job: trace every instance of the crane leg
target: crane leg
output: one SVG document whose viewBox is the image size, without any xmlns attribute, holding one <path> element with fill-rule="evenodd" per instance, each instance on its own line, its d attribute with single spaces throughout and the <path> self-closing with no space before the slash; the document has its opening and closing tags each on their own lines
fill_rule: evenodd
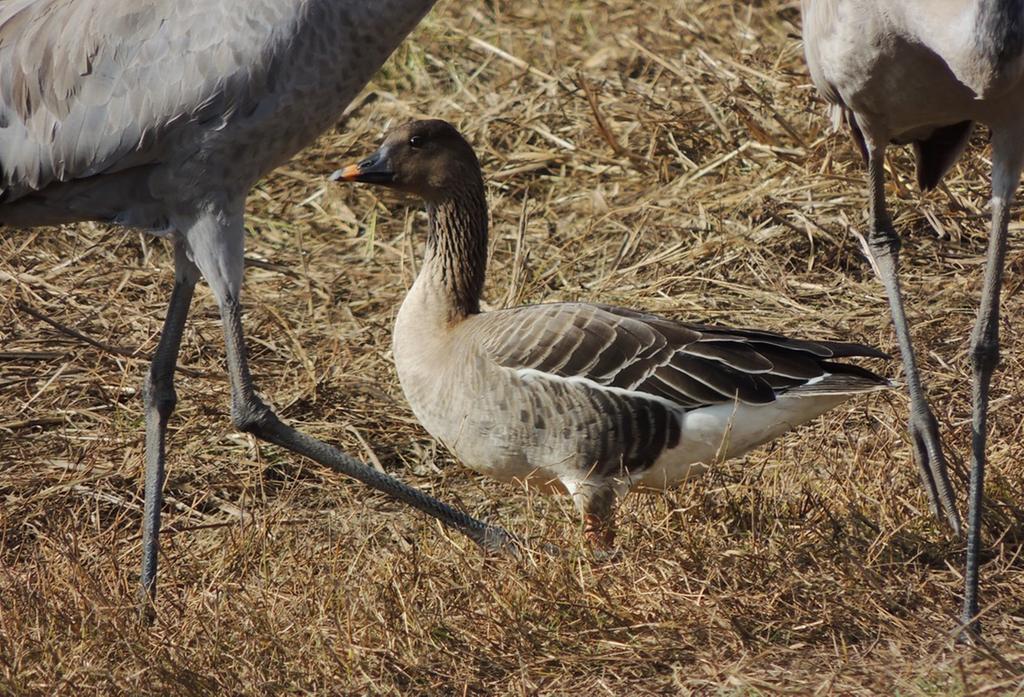
<svg viewBox="0 0 1024 697">
<path fill-rule="evenodd" d="M 199 270 L 188 259 L 182 242 L 175 241 L 175 282 L 157 349 L 153 357 L 143 390 L 146 430 L 146 453 L 140 599 L 140 610 L 145 621 L 152 622 L 156 589 L 157 561 L 165 465 L 165 439 L 167 422 L 176 405 L 176 393 L 174 387 L 174 374 L 181 339 Z"/>
<path fill-rule="evenodd" d="M 249 368 L 242 324 L 242 310 L 239 300 L 244 256 L 243 247 L 244 228 L 239 204 L 235 215 L 218 214 L 208 215 L 193 221 L 186 236 L 193 258 L 216 296 L 220 309 L 225 337 L 231 393 L 232 420 L 238 429 L 303 456 L 364 483 L 424 512 L 463 534 L 488 551 L 517 554 L 518 542 L 501 528 L 484 523 L 386 474 L 367 466 L 331 445 L 302 433 L 282 422 L 256 394 Z"/>
<path fill-rule="evenodd" d="M 420 491 L 360 462 L 329 444 L 304 434 L 285 424 L 256 396 L 249 370 L 241 322 L 241 306 L 235 297 L 228 297 L 221 307 L 232 390 L 232 418 L 237 428 L 269 442 L 307 457 L 334 470 L 352 477 L 432 516 L 449 526 L 458 530 L 482 547 L 491 551 L 511 550 L 512 538 L 503 530 L 475 519 Z"/>
<path fill-rule="evenodd" d="M 910 398 L 909 430 L 922 481 L 927 492 L 932 512 L 938 517 L 943 513 L 957 536 L 961 531 L 961 520 L 955 505 L 946 462 L 939 435 L 937 422 L 924 396 L 903 302 L 898 272 L 900 239 L 894 229 L 886 207 L 884 188 L 884 156 L 886 139 L 873 139 L 868 129 L 864 131 L 868 155 L 871 229 L 865 247 L 885 288 L 900 350 Z"/>
<path fill-rule="evenodd" d="M 984 482 L 987 417 L 990 381 L 999 359 L 999 303 L 1008 239 L 1009 208 L 1020 179 L 1022 154 L 1020 150 L 1021 137 L 1014 131 L 1005 132 L 993 129 L 992 220 L 979 312 L 971 340 L 971 352 L 973 375 L 972 461 L 969 500 L 967 546 L 965 564 L 965 588 L 962 620 L 967 638 L 980 636 L 981 628 L 978 618 L 979 559 Z"/>
</svg>

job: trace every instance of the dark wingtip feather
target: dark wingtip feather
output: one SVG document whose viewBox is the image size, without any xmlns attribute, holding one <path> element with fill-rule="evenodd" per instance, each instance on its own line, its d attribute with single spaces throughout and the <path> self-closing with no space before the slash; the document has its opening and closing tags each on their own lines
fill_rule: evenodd
<svg viewBox="0 0 1024 697">
<path fill-rule="evenodd" d="M 889 360 L 893 359 L 891 355 L 869 345 L 851 342 L 817 341 L 815 342 L 825 347 L 831 351 L 831 358 L 859 357 L 876 358 Z"/>
<path fill-rule="evenodd" d="M 854 364 L 826 362 L 822 362 L 822 366 L 825 370 L 834 375 L 846 375 L 862 379 L 872 384 L 886 386 L 891 386 L 891 382 L 886 378 L 870 370 Z"/>
<path fill-rule="evenodd" d="M 922 191 L 928 191 L 937 187 L 943 177 L 959 157 L 966 145 L 973 127 L 973 121 L 963 121 L 952 125 L 936 128 L 928 138 L 914 142 L 917 165 L 916 169 L 918 185 Z"/>
<path fill-rule="evenodd" d="M 844 115 L 852 137 L 862 157 L 864 164 L 868 165 L 869 155 L 865 139 L 853 113 L 844 109 Z"/>
</svg>

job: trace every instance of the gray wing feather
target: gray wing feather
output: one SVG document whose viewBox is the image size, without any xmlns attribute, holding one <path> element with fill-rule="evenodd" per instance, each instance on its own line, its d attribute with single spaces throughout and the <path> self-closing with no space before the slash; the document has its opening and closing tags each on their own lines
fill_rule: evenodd
<svg viewBox="0 0 1024 697">
<path fill-rule="evenodd" d="M 273 52 L 269 41 L 276 12 L 267 2 L 204 3 L 197 0 L 137 0 L 131 3 L 106 0 L 0 0 L 0 158 L 0 195 L 11 201 L 52 183 L 123 170 L 158 161 L 176 130 L 229 104 L 244 108 L 262 85 L 251 73 L 267 69 Z"/>
<path fill-rule="evenodd" d="M 842 106 L 842 100 L 835 88 L 825 77 L 822 65 L 821 44 L 834 32 L 839 6 L 838 0 L 801 0 L 802 35 L 805 59 L 814 85 L 825 99 L 832 104 Z"/>
<path fill-rule="evenodd" d="M 852 376 L 847 382 L 861 384 L 861 390 L 887 381 L 858 366 L 829 362 L 833 358 L 854 356 L 885 357 L 882 352 L 862 344 L 797 340 L 769 332 L 680 323 L 637 312 L 609 306 L 567 303 L 529 306 L 481 315 L 478 324 L 482 346 L 489 357 L 501 366 L 512 369 L 528 369 L 564 378 L 580 377 L 602 385 L 652 395 L 689 409 L 738 400 L 749 404 L 769 403 L 783 393 L 829 374 L 846 373 Z"/>
</svg>

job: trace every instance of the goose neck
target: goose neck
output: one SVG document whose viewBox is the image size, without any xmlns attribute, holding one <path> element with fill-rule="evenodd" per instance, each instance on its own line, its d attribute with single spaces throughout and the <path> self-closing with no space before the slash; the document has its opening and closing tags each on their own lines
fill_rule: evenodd
<svg viewBox="0 0 1024 697">
<path fill-rule="evenodd" d="M 485 279 L 488 237 L 487 207 L 482 179 L 470 183 L 440 200 L 429 203 L 427 207 L 429 226 L 426 254 L 419 278 L 440 290 L 441 302 L 445 303 L 449 322 L 480 312 L 479 303 Z"/>
</svg>

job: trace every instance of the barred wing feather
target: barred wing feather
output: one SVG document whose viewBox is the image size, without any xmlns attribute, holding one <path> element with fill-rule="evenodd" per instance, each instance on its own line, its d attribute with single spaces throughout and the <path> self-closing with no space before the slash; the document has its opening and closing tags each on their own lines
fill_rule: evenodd
<svg viewBox="0 0 1024 697">
<path fill-rule="evenodd" d="M 796 340 L 770 332 L 681 323 L 638 312 L 608 306 L 576 303 L 525 306 L 479 316 L 482 344 L 487 355 L 502 367 L 565 378 L 581 378 L 596 384 L 667 400 L 685 410 L 738 400 L 747 404 L 768 404 L 790 389 L 811 387 L 827 375 L 843 374 L 849 377 L 844 382 L 883 384 L 885 380 L 858 366 L 832 363 L 830 359 L 853 356 L 886 357 L 883 353 L 861 344 Z"/>
</svg>

